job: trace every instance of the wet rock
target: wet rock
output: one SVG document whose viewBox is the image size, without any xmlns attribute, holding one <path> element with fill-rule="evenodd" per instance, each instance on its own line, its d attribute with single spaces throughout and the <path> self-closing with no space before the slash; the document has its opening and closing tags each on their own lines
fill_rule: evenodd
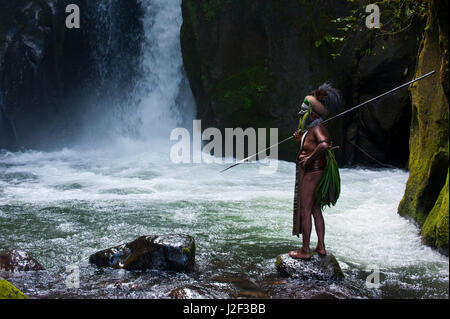
<svg viewBox="0 0 450 319">
<path fill-rule="evenodd" d="M 237 295 L 238 298 L 255 299 L 263 299 L 267 298 L 266 294 L 264 292 L 260 291 L 244 290 L 245 291 L 240 291 Z"/>
<path fill-rule="evenodd" d="M 338 299 L 337 297 L 330 293 L 324 293 L 326 292 L 322 293 L 321 293 L 312 297 L 311 299 L 322 299 L 320 300 L 327 299 Z"/>
<path fill-rule="evenodd" d="M 29 298 L 25 295 L 13 285 L 7 281 L 5 280 L 0 280 L 0 299 L 25 299 Z"/>
<path fill-rule="evenodd" d="M 141 46 L 144 33 L 142 22 L 143 7 L 139 0 L 115 1 L 102 4 L 87 0 L 16 0 L 12 1 L 0 0 L 0 91 L 3 96 L 4 107 L 0 107 L 0 147 L 12 151 L 22 148 L 46 148 L 65 145 L 76 136 L 84 118 L 91 109 L 85 107 L 87 99 L 99 107 L 105 104 L 105 113 L 113 105 L 118 105 L 129 98 L 127 92 L 134 89 L 136 77 L 141 74 Z M 66 29 L 65 21 L 67 16 L 66 7 L 69 3 L 79 5 L 81 12 L 81 29 Z M 104 21 L 106 14 L 108 27 L 94 28 L 93 21 Z"/>
<path fill-rule="evenodd" d="M 158 236 L 155 235 L 151 236 L 144 236 L 140 237 L 134 241 L 104 250 L 91 255 L 89 259 L 90 263 L 94 264 L 100 267 L 109 267 L 118 269 L 135 270 L 157 269 L 188 272 L 193 270 L 195 263 L 195 241 L 191 236 L 185 235 L 168 235 Z"/>
<path fill-rule="evenodd" d="M 206 292 L 202 289 L 198 287 L 192 286 L 189 286 L 185 287 L 180 287 L 173 290 L 169 293 L 169 297 L 175 299 L 202 299 L 206 298 Z"/>
<path fill-rule="evenodd" d="M 293 259 L 287 254 L 283 255 L 279 255 L 276 260 L 276 267 L 279 273 L 283 276 L 290 277 L 296 279 L 312 279 L 328 281 L 329 280 L 339 280 L 344 278 L 344 275 L 335 256 L 330 254 L 326 256 L 320 256 L 317 254 L 313 254 L 312 258 L 308 261 Z"/>
<path fill-rule="evenodd" d="M 5 271 L 15 272 L 28 271 L 32 271 L 45 270 L 45 268 L 35 259 L 28 253 L 24 251 L 16 250 L 11 250 L 0 254 L 0 270 Z"/>
</svg>

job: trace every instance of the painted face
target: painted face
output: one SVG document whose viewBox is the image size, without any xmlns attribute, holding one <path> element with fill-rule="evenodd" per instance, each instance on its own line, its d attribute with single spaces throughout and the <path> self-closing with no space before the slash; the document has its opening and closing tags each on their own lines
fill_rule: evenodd
<svg viewBox="0 0 450 319">
<path fill-rule="evenodd" d="M 306 98 L 305 98 L 301 106 L 301 109 L 299 113 L 299 116 L 302 117 L 311 109 L 311 105 L 308 99 Z"/>
<path fill-rule="evenodd" d="M 298 129 L 303 131 L 307 125 L 308 124 L 310 115 L 312 111 L 312 107 L 310 101 L 306 98 L 305 98 L 301 106 L 301 109 L 299 113 L 300 118 L 299 123 Z"/>
</svg>

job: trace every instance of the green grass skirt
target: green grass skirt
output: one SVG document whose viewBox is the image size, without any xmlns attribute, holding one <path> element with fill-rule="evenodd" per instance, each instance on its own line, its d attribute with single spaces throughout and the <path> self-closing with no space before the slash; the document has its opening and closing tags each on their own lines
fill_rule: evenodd
<svg viewBox="0 0 450 319">
<path fill-rule="evenodd" d="M 330 207 L 335 205 L 340 195 L 340 176 L 337 162 L 336 161 L 333 150 L 329 149 L 326 157 L 327 161 L 323 174 L 315 190 L 315 194 L 316 202 L 320 205 L 322 209 L 326 206 Z"/>
</svg>

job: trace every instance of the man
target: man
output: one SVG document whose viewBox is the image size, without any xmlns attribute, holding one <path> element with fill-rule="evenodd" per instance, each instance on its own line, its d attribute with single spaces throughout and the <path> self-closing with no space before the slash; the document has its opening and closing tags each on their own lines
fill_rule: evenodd
<svg viewBox="0 0 450 319">
<path fill-rule="evenodd" d="M 302 247 L 298 250 L 289 253 L 292 258 L 306 260 L 311 258 L 310 245 L 310 238 L 312 226 L 311 214 L 314 218 L 315 226 L 318 239 L 317 246 L 314 251 L 321 255 L 327 255 L 324 241 L 325 233 L 325 225 L 322 213 L 322 207 L 326 205 L 335 204 L 340 190 L 340 179 L 338 173 L 333 175 L 339 180 L 334 180 L 329 184 L 333 186 L 325 189 L 320 189 L 325 183 L 320 183 L 325 168 L 327 167 L 325 174 L 332 174 L 328 172 L 331 163 L 336 173 L 337 169 L 333 155 L 328 154 L 331 144 L 327 129 L 321 123 L 328 114 L 328 109 L 338 108 L 341 103 L 341 97 L 338 91 L 326 83 L 306 97 L 301 109 L 299 130 L 293 134 L 300 146 L 300 152 L 297 162 L 296 181 L 294 203 L 294 216 L 293 235 L 302 234 Z M 324 197 L 317 198 L 321 191 L 325 193 Z"/>
</svg>

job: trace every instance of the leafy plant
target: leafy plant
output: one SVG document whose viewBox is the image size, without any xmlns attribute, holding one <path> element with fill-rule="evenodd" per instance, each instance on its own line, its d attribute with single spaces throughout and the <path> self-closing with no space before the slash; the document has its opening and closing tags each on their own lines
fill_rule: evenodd
<svg viewBox="0 0 450 319">
<path fill-rule="evenodd" d="M 316 203 L 320 205 L 322 209 L 326 206 L 330 207 L 336 205 L 338 199 L 340 195 L 340 176 L 337 162 L 335 158 L 333 150 L 330 147 L 327 154 L 327 162 L 322 176 L 315 190 Z"/>
<path fill-rule="evenodd" d="M 375 29 L 371 30 L 375 38 L 396 35 L 408 32 L 413 26 L 419 22 L 424 22 L 426 18 L 428 1 L 406 0 L 383 0 L 373 3 L 380 7 L 381 15 L 381 22 L 380 29 Z M 334 18 L 330 22 L 336 24 L 336 34 L 331 37 L 332 43 L 341 43 L 341 45 L 336 51 L 331 54 L 333 58 L 340 57 L 346 44 L 351 38 L 355 36 L 358 31 L 362 30 L 366 31 L 365 22 L 367 15 L 365 8 L 372 2 L 365 0 L 346 0 L 349 4 L 350 8 L 348 15 Z M 373 53 L 371 49 L 362 51 L 364 54 L 369 55 Z"/>
</svg>

